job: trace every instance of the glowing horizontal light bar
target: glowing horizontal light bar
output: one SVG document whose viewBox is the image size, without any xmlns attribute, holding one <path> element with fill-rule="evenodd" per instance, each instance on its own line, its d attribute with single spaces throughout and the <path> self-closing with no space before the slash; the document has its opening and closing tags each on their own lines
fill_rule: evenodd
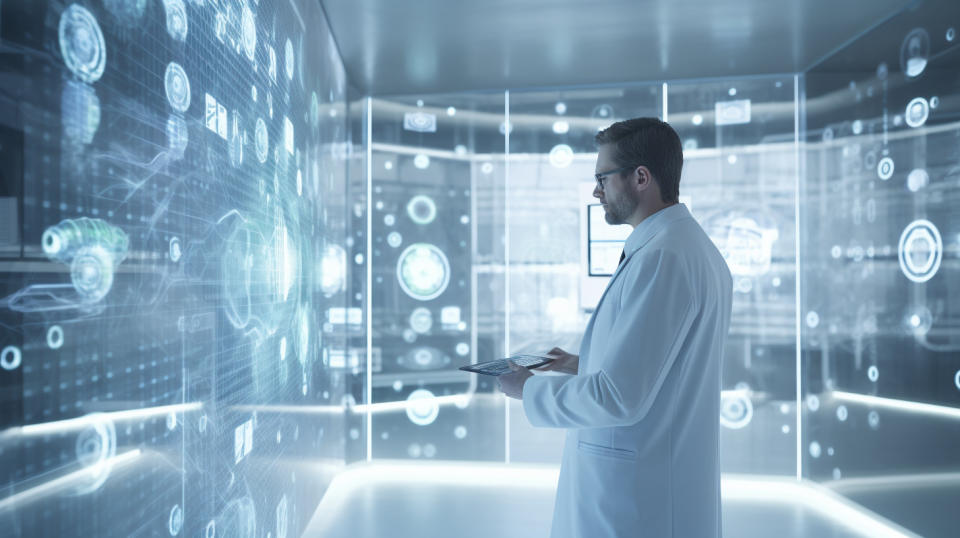
<svg viewBox="0 0 960 538">
<path fill-rule="evenodd" d="M 851 491 L 859 491 L 882 490 L 886 492 L 897 489 L 908 489 L 953 486 L 960 485 L 960 472 L 943 472 L 941 473 L 926 473 L 891 475 L 883 475 L 866 477 L 846 478 L 830 481 L 829 486 L 831 490 L 843 493 Z"/>
<path fill-rule="evenodd" d="M 244 405 L 234 406 L 230 409 L 245 412 L 283 413 L 298 414 L 342 414 L 348 412 L 357 414 L 404 411 L 411 407 L 421 408 L 426 405 L 435 404 L 439 406 L 454 404 L 465 406 L 475 399 L 484 400 L 500 400 L 502 396 L 489 394 L 480 395 L 474 394 L 457 394 L 430 398 L 425 398 L 411 401 L 404 400 L 367 404 L 352 405 L 346 404 L 338 406 L 334 405 L 317 406 L 305 405 Z"/>
<path fill-rule="evenodd" d="M 767 478 L 725 477 L 722 481 L 722 496 L 724 500 L 744 500 L 754 502 L 781 503 L 798 503 L 828 519 L 839 523 L 860 535 L 875 538 L 913 538 L 918 536 L 847 499 L 823 487 L 807 481 L 797 481 L 792 478 L 777 479 Z"/>
<path fill-rule="evenodd" d="M 238 405 L 231 407 L 231 410 L 242 412 L 275 413 L 282 414 L 305 414 L 309 415 L 316 414 L 342 414 L 347 410 L 347 406 L 337 406 L 329 405 L 325 406 L 307 405 Z"/>
<path fill-rule="evenodd" d="M 202 402 L 187 403 L 110 412 L 94 413 L 70 419 L 21 426 L 9 429 L 3 435 L 41 435 L 57 433 L 83 428 L 89 425 L 94 424 L 106 419 L 118 421 L 138 419 L 178 412 L 183 412 L 196 410 L 202 407 Z"/>
<path fill-rule="evenodd" d="M 474 399 L 501 400 L 502 396 L 492 394 L 488 395 L 468 394 L 459 394 L 419 399 L 411 401 L 407 400 L 402 400 L 398 401 L 356 405 L 352 407 L 353 412 L 358 413 L 369 413 L 400 411 L 405 411 L 408 407 L 422 408 L 427 405 L 434 403 L 439 406 L 454 404 L 458 404 L 461 406 L 466 406 Z"/>
<path fill-rule="evenodd" d="M 886 398 L 840 391 L 833 391 L 832 395 L 835 399 L 843 401 L 866 404 L 867 405 L 923 414 L 944 416 L 945 417 L 960 419 L 960 409 L 951 407 L 904 400 Z"/>
<path fill-rule="evenodd" d="M 0 511 L 9 508 L 15 508 L 20 504 L 73 487 L 76 483 L 86 481 L 89 477 L 91 472 L 90 468 L 83 468 L 12 495 L 0 500 Z M 105 466 L 112 468 L 129 463 L 137 459 L 141 454 L 141 449 L 134 449 L 111 458 L 98 462 L 98 467 Z"/>
</svg>

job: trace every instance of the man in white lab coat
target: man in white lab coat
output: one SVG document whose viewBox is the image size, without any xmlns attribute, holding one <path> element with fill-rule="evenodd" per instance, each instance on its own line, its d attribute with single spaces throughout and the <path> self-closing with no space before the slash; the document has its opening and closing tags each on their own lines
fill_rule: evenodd
<svg viewBox="0 0 960 538">
<path fill-rule="evenodd" d="M 559 359 L 545 367 L 568 375 L 534 375 L 528 370 L 512 364 L 514 372 L 499 377 L 501 389 L 507 396 L 521 399 L 526 416 L 534 426 L 567 428 L 551 534 L 553 538 L 633 537 L 718 538 L 721 534 L 720 485 L 718 450 L 721 359 L 731 316 L 732 279 L 724 258 L 678 198 L 683 156 L 679 137 L 669 125 L 654 118 L 640 118 L 616 123 L 597 135 L 598 151 L 594 196 L 603 204 L 608 224 L 629 224 L 634 228 L 626 241 L 620 262 L 587 326 L 578 357 L 556 348 L 550 352 Z"/>
</svg>

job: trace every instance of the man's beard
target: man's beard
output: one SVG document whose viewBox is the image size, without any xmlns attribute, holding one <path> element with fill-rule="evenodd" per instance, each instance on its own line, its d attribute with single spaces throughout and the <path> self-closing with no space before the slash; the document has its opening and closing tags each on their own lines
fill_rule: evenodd
<svg viewBox="0 0 960 538">
<path fill-rule="evenodd" d="M 608 202 L 605 214 L 605 219 L 608 224 L 615 225 L 625 224 L 636 208 L 638 202 L 629 199 L 626 195 L 618 201 L 614 202 Z"/>
</svg>

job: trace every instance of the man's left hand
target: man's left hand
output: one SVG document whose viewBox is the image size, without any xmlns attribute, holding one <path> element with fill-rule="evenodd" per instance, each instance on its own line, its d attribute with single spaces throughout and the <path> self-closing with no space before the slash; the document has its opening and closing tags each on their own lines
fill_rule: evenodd
<svg viewBox="0 0 960 538">
<path fill-rule="evenodd" d="M 522 400 L 523 387 L 528 378 L 534 376 L 527 368 L 519 366 L 512 361 L 508 361 L 508 364 L 513 371 L 509 373 L 500 375 L 498 379 L 501 391 L 508 397 Z"/>
</svg>

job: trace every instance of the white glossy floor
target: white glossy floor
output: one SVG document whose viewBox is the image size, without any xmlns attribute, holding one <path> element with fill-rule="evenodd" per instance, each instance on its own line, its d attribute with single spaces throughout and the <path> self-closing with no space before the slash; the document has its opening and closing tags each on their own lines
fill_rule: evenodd
<svg viewBox="0 0 960 538">
<path fill-rule="evenodd" d="M 413 538 L 456 537 L 538 538 L 548 536 L 557 474 L 557 467 L 449 462 L 413 463 L 385 461 L 351 466 L 337 476 L 304 533 L 305 537 L 358 538 L 409 537 Z M 912 537 L 916 535 L 826 489 L 811 483 L 779 478 L 737 475 L 723 477 L 724 536 L 728 538 L 777 537 L 855 538 L 862 537 L 879 538 Z"/>
</svg>

